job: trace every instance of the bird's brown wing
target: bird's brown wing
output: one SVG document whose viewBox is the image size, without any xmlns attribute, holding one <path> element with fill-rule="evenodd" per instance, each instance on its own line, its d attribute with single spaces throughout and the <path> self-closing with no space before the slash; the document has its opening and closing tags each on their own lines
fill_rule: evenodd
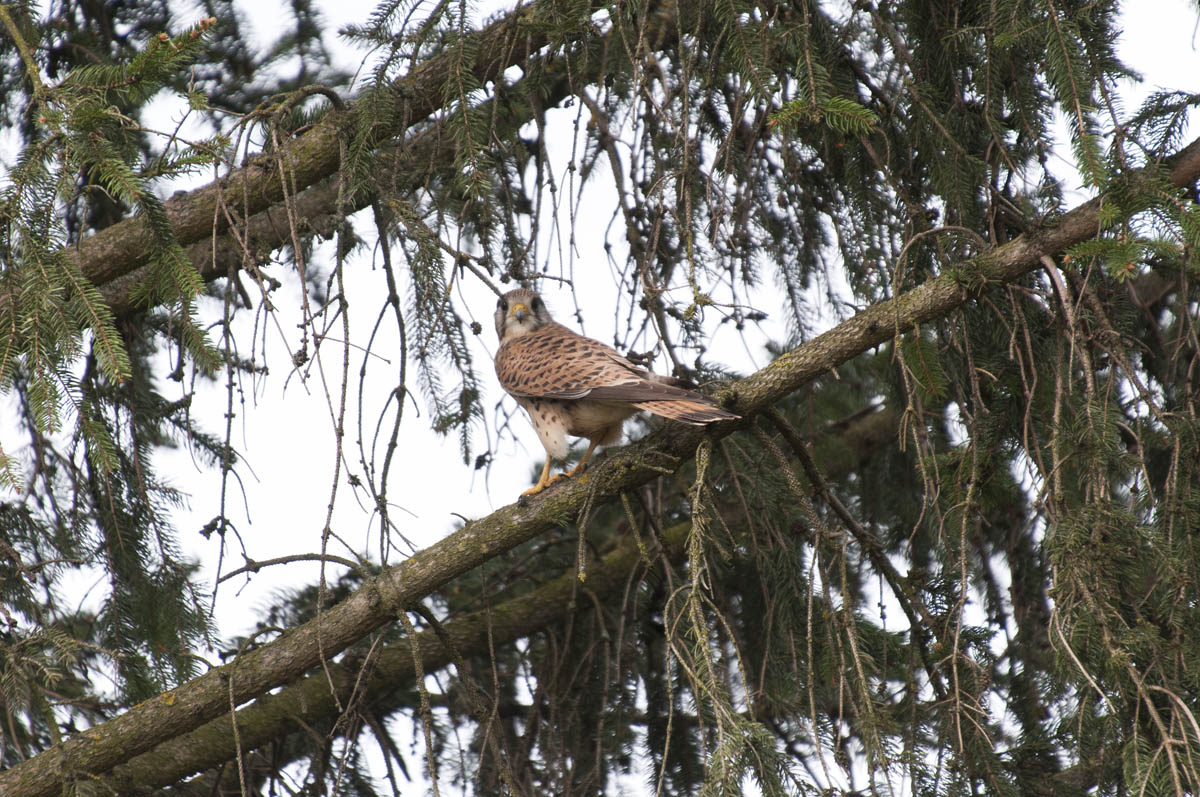
<svg viewBox="0 0 1200 797">
<path fill-rule="evenodd" d="M 504 389 L 514 396 L 553 399 L 578 399 L 587 397 L 598 387 L 621 387 L 646 381 L 645 372 L 624 360 L 612 349 L 599 342 L 577 334 L 555 322 L 528 334 L 505 341 L 498 351 L 495 362 L 497 374 Z"/>
<path fill-rule="evenodd" d="M 654 403 L 679 401 L 696 404 L 698 410 L 712 404 L 711 400 L 699 393 L 653 380 L 647 372 L 624 359 L 616 351 L 600 342 L 577 334 L 556 322 L 531 333 L 508 340 L 501 346 L 496 358 L 496 372 L 505 390 L 516 397 L 568 400 L 587 398 L 592 400 L 634 403 L 650 402 L 641 408 L 656 411 Z M 738 417 L 716 409 L 717 417 Z"/>
</svg>

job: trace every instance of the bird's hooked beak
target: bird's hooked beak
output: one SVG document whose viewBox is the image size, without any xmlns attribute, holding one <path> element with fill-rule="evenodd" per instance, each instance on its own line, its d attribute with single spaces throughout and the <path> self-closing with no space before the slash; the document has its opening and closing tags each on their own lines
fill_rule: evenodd
<svg viewBox="0 0 1200 797">
<path fill-rule="evenodd" d="M 509 315 L 515 317 L 518 323 L 522 323 L 529 314 L 529 311 L 527 307 L 524 303 L 517 303 L 512 306 L 509 312 Z"/>
</svg>

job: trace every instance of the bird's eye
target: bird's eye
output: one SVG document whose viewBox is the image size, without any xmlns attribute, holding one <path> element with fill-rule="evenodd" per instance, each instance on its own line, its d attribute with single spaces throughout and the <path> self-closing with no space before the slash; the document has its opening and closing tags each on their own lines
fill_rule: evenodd
<svg viewBox="0 0 1200 797">
<path fill-rule="evenodd" d="M 541 300 L 537 298 L 534 298 L 531 303 L 531 308 L 535 311 L 539 309 L 541 305 Z"/>
<path fill-rule="evenodd" d="M 508 306 L 506 299 L 501 298 L 498 303 L 499 308 L 503 312 L 507 312 Z"/>
</svg>

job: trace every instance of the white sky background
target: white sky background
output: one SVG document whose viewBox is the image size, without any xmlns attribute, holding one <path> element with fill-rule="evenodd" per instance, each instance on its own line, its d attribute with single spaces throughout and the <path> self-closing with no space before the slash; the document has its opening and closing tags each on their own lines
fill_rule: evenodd
<svg viewBox="0 0 1200 797">
<path fill-rule="evenodd" d="M 243 501 L 237 481 L 231 480 L 226 512 L 236 526 L 249 556 L 257 560 L 318 552 L 333 484 L 334 439 L 327 393 L 315 369 L 305 382 L 290 370 L 291 353 L 299 344 L 300 286 L 276 269 L 269 272 L 285 282 L 272 301 L 280 310 L 279 323 L 267 322 L 265 337 L 271 373 L 247 390 L 236 409 L 233 444 L 246 458 L 239 470 L 246 497 Z M 515 500 L 543 459 L 542 448 L 522 412 L 513 422 L 517 443 L 507 441 L 496 450 L 490 473 L 463 464 L 456 436 L 440 437 L 430 430 L 428 409 L 410 363 L 409 386 L 417 405 L 408 404 L 389 486 L 393 520 L 417 547 L 425 547 L 452 532 L 459 515 L 475 519 Z M 1119 56 L 1147 79 L 1143 86 L 1124 85 L 1125 111 L 1132 114 L 1145 96 L 1158 87 L 1200 91 L 1200 60 L 1195 5 L 1185 0 L 1128 2 Z M 616 289 L 602 244 L 612 205 L 598 180 L 583 198 L 595 205 L 576 208 L 583 221 L 575 227 L 576 251 L 556 240 L 541 242 L 539 265 L 550 262 L 552 275 L 574 277 L 585 333 L 611 344 L 615 325 Z M 198 531 L 218 513 L 220 481 L 217 471 L 196 466 L 185 449 L 158 455 L 159 473 L 190 495 L 189 508 L 176 514 L 175 521 L 184 549 L 203 563 L 202 585 L 214 585 L 220 541 L 202 537 Z M 221 584 L 213 607 L 222 637 L 247 633 L 277 590 L 313 584 L 319 575 L 317 564 L 291 563 Z M 348 398 L 345 450 L 349 468 L 341 471 L 332 528 L 353 550 L 379 560 L 378 522 L 368 503 L 359 502 L 346 482 L 347 473 L 358 473 L 354 388 Z M 484 333 L 471 341 L 489 428 L 494 420 L 492 409 L 502 395 L 490 365 L 497 344 L 491 317 L 495 296 L 467 277 L 466 290 L 453 296 L 457 309 L 482 324 Z M 383 297 L 376 253 L 362 250 L 346 266 L 354 345 L 365 344 Z M 326 44 L 339 55 L 339 66 L 354 71 L 364 55 L 348 48 L 335 32 L 344 24 L 365 22 L 375 4 L 366 0 L 325 0 Z M 705 360 L 742 374 L 765 365 L 764 338 L 747 348 L 729 324 L 719 330 Z M 209 433 L 221 434 L 226 397 L 224 385 L 197 385 L 192 413 Z M 363 430 L 370 436 L 381 403 L 396 384 L 398 362 L 371 364 L 374 406 L 364 409 Z M 264 44 L 274 38 L 285 4 L 247 0 L 241 8 Z M 562 322 L 577 329 L 571 290 L 548 281 L 542 287 L 548 304 Z M 566 140 L 554 141 L 558 184 L 567 187 L 572 109 L 550 112 L 563 120 Z M 336 403 L 341 371 L 339 343 L 327 341 L 323 350 L 329 393 Z M 769 278 L 755 303 L 778 319 L 785 317 Z M 237 541 L 229 536 L 222 573 L 243 565 Z M 484 451 L 495 430 L 476 429 L 473 455 Z M 476 5 L 481 18 L 514 3 L 493 0 Z M 782 322 L 767 322 L 764 330 L 777 341 L 786 336 Z M 248 342 L 254 314 L 243 312 L 239 328 Z M 170 398 L 193 387 L 163 382 L 164 393 Z M 368 218 L 357 225 L 365 239 L 375 240 Z M 1070 150 L 1063 139 L 1061 170 L 1070 170 Z M 313 257 L 328 266 L 331 249 L 326 244 Z M 351 354 L 351 379 L 361 364 L 361 352 Z M 213 302 L 203 309 L 217 319 L 220 308 Z M 333 543 L 328 552 L 353 557 Z M 642 339 L 634 347 L 645 351 L 652 344 Z M 375 353 L 386 356 L 388 346 L 376 346 Z M 564 215 L 559 229 L 571 229 Z M 340 325 L 330 333 L 340 339 Z"/>
<path fill-rule="evenodd" d="M 333 438 L 329 403 L 317 373 L 302 383 L 290 370 L 290 354 L 299 343 L 299 287 L 292 278 L 272 298 L 280 310 L 287 351 L 274 323 L 266 325 L 270 372 L 237 410 L 234 441 L 249 465 L 241 469 L 248 513 L 236 491 L 231 491 L 227 512 L 240 531 L 249 556 L 259 561 L 293 554 L 318 552 L 333 480 Z M 410 387 L 418 405 L 408 404 L 389 486 L 394 522 L 420 548 L 452 532 L 458 514 L 474 519 L 514 500 L 542 461 L 543 451 L 522 412 L 512 422 L 517 441 L 502 443 L 488 473 L 463 464 L 456 437 L 441 437 L 430 430 L 426 404 L 409 368 Z M 1127 4 L 1120 56 L 1147 80 L 1124 86 L 1125 110 L 1132 113 L 1149 93 L 1161 87 L 1200 91 L 1200 61 L 1195 6 L 1185 0 L 1155 0 Z M 597 220 L 576 225 L 576 251 L 557 239 L 540 243 L 541 265 L 550 251 L 551 274 L 574 278 L 586 333 L 611 344 L 618 298 L 602 243 L 612 206 L 596 180 L 583 199 L 594 201 L 595 213 L 577 207 L 580 218 Z M 218 513 L 219 481 L 214 471 L 196 469 L 185 450 L 162 456 L 160 468 L 191 496 L 190 509 L 176 518 L 185 546 L 204 563 L 210 584 L 215 571 L 218 543 L 194 533 Z M 312 583 L 318 567 L 293 563 L 222 584 L 217 594 L 216 613 L 222 634 L 244 633 L 277 587 Z M 491 317 L 495 298 L 469 278 L 454 298 L 458 310 L 483 324 L 484 334 L 471 340 L 489 428 L 495 403 L 503 397 L 489 363 L 497 345 Z M 365 344 L 378 307 L 382 277 L 376 272 L 378 252 L 354 254 L 347 266 L 353 344 Z M 332 527 L 352 548 L 378 557 L 378 525 L 369 505 L 360 505 L 345 482 L 344 467 Z M 719 330 L 705 359 L 743 374 L 761 367 L 768 361 L 761 343 L 786 336 L 782 323 L 767 322 L 760 343 L 746 345 L 728 324 Z M 327 23 L 326 42 L 345 69 L 356 70 L 364 57 L 335 35 L 341 25 L 364 22 L 375 5 L 369 0 L 328 0 L 322 4 Z M 224 412 L 225 388 L 200 385 L 192 410 L 215 433 Z M 241 8 L 265 43 L 275 35 L 282 4 L 247 2 Z M 560 187 L 569 186 L 570 123 L 578 109 L 550 111 L 565 122 L 564 140 L 550 140 Z M 574 300 L 568 287 L 547 281 L 542 287 L 549 306 L 563 322 L 574 327 Z M 324 354 L 330 394 L 336 402 L 340 366 L 339 345 L 326 343 Z M 397 363 L 375 363 L 379 400 L 394 386 Z M 349 396 L 346 450 L 352 473 L 356 471 L 354 396 Z M 782 319 L 782 306 L 769 281 L 756 299 L 759 307 Z M 481 19 L 514 4 L 493 0 L 476 5 Z M 473 454 L 483 452 L 494 429 L 476 429 Z M 228 572 L 242 563 L 235 543 L 227 552 L 221 571 Z M 312 258 L 318 265 L 330 263 L 331 248 L 326 244 Z M 1059 163 L 1063 172 L 1071 170 L 1070 150 L 1064 142 Z M 373 241 L 374 229 L 360 220 L 359 233 Z M 378 413 L 367 410 L 363 422 L 368 433 Z M 362 356 L 354 353 L 350 370 L 358 369 Z M 570 229 L 564 207 L 559 228 Z M 635 347 L 643 351 L 652 344 L 642 339 Z M 656 369 L 667 370 L 660 357 Z M 243 314 L 244 330 L 251 314 Z"/>
</svg>

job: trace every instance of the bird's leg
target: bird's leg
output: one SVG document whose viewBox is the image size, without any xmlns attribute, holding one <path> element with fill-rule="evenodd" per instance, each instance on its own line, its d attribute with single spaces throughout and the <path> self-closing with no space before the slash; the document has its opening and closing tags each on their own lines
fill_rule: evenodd
<svg viewBox="0 0 1200 797">
<path fill-rule="evenodd" d="M 522 493 L 523 496 L 531 496 L 539 493 L 549 486 L 566 478 L 574 476 L 582 470 L 592 455 L 597 445 L 597 441 L 589 441 L 589 446 L 580 460 L 569 472 L 555 474 L 552 478 L 549 474 L 551 466 L 551 457 L 547 457 L 541 476 L 535 485 Z"/>
<path fill-rule="evenodd" d="M 575 467 L 565 474 L 566 477 L 570 477 L 575 475 L 582 469 L 593 453 L 597 445 L 596 440 L 590 440 L 588 448 L 580 460 Z"/>
<path fill-rule="evenodd" d="M 521 496 L 531 496 L 539 493 L 549 486 L 563 479 L 574 476 L 582 470 L 592 455 L 597 445 L 597 441 L 589 441 L 589 446 L 580 460 L 569 472 L 556 474 L 552 477 L 549 476 L 552 461 L 548 454 L 540 479 L 534 486 L 523 492 Z"/>
<path fill-rule="evenodd" d="M 530 496 L 538 494 L 557 478 L 561 478 L 561 474 L 550 480 L 549 475 L 551 467 L 552 458 L 548 454 L 540 477 L 537 483 L 532 487 L 523 492 L 521 496 Z"/>
</svg>

